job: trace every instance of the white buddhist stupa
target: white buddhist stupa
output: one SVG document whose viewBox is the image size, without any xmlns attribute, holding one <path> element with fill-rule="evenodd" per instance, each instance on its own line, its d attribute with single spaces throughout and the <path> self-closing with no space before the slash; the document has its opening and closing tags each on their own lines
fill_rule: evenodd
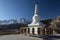
<svg viewBox="0 0 60 40">
<path fill-rule="evenodd" d="M 32 18 L 32 22 L 33 23 L 29 24 L 28 25 L 30 31 L 30 35 L 43 35 L 43 30 L 44 24 L 40 22 L 39 10 L 37 9 L 39 9 L 38 6 L 38 1 L 36 0 L 35 4 L 35 8 L 34 15 Z"/>
</svg>

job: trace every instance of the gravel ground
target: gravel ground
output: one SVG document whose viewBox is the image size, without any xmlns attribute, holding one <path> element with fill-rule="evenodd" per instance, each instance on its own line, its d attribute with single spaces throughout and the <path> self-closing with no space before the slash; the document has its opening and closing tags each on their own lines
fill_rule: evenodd
<svg viewBox="0 0 60 40">
<path fill-rule="evenodd" d="M 14 35 L 2 35 L 0 36 L 0 40 L 44 40 L 42 38 L 38 38 L 34 37 L 25 36 L 18 34 Z"/>
</svg>

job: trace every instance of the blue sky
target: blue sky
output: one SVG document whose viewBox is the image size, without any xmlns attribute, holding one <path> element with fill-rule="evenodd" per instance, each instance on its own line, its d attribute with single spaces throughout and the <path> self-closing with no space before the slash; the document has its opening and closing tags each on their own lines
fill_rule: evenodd
<svg viewBox="0 0 60 40">
<path fill-rule="evenodd" d="M 0 0 L 0 20 L 14 19 L 26 18 L 27 19 L 32 19 L 32 17 L 34 14 L 34 8 L 35 0 Z M 60 0 L 38 0 L 39 4 L 39 14 L 42 20 L 43 19 L 54 18 L 58 16 L 60 16 Z"/>
</svg>

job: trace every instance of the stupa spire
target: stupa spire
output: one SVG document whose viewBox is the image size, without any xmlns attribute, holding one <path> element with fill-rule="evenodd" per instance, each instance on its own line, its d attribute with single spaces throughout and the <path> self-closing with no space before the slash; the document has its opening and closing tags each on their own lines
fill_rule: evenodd
<svg viewBox="0 0 60 40">
<path fill-rule="evenodd" d="M 40 13 L 38 11 L 38 0 L 35 0 L 35 9 L 34 13 L 36 14 Z"/>
<path fill-rule="evenodd" d="M 39 26 L 43 24 L 40 22 L 40 16 L 37 14 L 39 14 L 38 7 L 38 0 L 35 0 L 35 6 L 34 17 L 33 15 L 31 24 L 28 24 L 28 26 L 37 26 L 38 25 Z"/>
</svg>

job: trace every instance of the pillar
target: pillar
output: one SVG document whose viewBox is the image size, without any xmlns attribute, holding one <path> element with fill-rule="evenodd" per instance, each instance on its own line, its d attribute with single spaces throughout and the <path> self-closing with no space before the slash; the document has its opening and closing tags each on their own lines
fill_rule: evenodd
<svg viewBox="0 0 60 40">
<path fill-rule="evenodd" d="M 55 30 L 53 28 L 53 34 L 55 34 Z"/>
<path fill-rule="evenodd" d="M 46 27 L 44 31 L 46 32 L 43 34 L 47 35 L 47 28 Z"/>
<path fill-rule="evenodd" d="M 32 34 L 32 28 L 30 28 L 30 34 Z"/>
</svg>

